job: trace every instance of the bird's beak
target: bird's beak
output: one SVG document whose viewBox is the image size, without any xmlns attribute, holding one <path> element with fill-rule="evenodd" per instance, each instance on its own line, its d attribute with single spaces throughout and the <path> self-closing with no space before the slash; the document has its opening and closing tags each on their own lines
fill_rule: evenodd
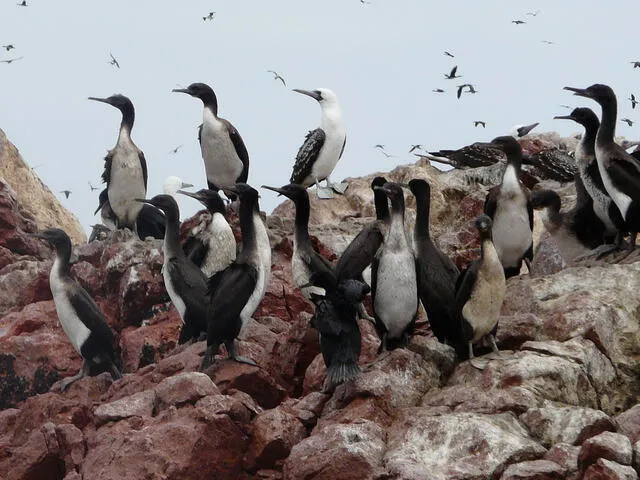
<svg viewBox="0 0 640 480">
<path fill-rule="evenodd" d="M 177 93 L 182 93 L 191 94 L 189 90 L 187 89 L 172 89 L 172 92 Z"/>
<path fill-rule="evenodd" d="M 573 117 L 570 115 L 562 115 L 560 116 L 554 116 L 553 119 L 562 119 L 573 120 Z"/>
<path fill-rule="evenodd" d="M 532 130 L 539 125 L 539 122 L 537 122 L 532 124 L 524 126 L 519 128 L 519 132 L 518 132 L 521 137 L 526 135 Z"/>
<path fill-rule="evenodd" d="M 189 183 L 183 182 L 182 181 L 181 188 L 190 188 L 194 186 L 194 185 Z"/>
<path fill-rule="evenodd" d="M 88 97 L 89 101 L 90 100 L 96 101 L 104 103 L 111 105 L 111 103 L 108 99 L 104 98 L 92 97 Z"/>
<path fill-rule="evenodd" d="M 260 187 L 262 188 L 276 192 L 280 195 L 284 195 L 283 190 L 280 188 L 263 185 Z"/>
<path fill-rule="evenodd" d="M 581 89 L 579 88 L 569 87 L 566 86 L 562 89 L 574 92 L 574 95 L 590 98 L 590 96 L 586 89 Z"/>
<path fill-rule="evenodd" d="M 316 92 L 300 89 L 293 89 L 294 92 L 300 93 L 311 97 L 318 101 L 320 101 L 322 97 L 317 93 Z"/>
<path fill-rule="evenodd" d="M 179 190 L 175 193 L 177 193 L 193 198 L 197 200 L 200 200 L 200 198 L 197 193 L 188 192 L 183 190 Z"/>
</svg>

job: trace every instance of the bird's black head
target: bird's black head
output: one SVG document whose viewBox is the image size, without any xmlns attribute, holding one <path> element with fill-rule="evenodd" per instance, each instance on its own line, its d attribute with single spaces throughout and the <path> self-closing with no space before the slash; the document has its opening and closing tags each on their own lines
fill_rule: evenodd
<svg viewBox="0 0 640 480">
<path fill-rule="evenodd" d="M 421 196 L 426 198 L 430 198 L 430 185 L 426 180 L 422 179 L 413 179 L 409 181 L 408 185 L 411 191 L 416 197 Z"/>
<path fill-rule="evenodd" d="M 136 201 L 150 205 L 151 205 L 159 209 L 166 215 L 168 219 L 179 219 L 179 208 L 173 196 L 165 194 L 157 195 L 150 199 L 135 199 Z"/>
<path fill-rule="evenodd" d="M 227 192 L 237 195 L 241 203 L 241 205 L 244 204 L 254 205 L 257 209 L 258 205 L 259 195 L 257 190 L 245 183 L 237 183 L 232 187 L 222 187 L 223 191 L 227 194 Z"/>
<path fill-rule="evenodd" d="M 402 190 L 402 186 L 400 184 L 393 182 L 386 182 L 383 186 L 379 187 L 374 187 L 374 190 L 383 191 L 391 201 L 397 200 L 401 198 L 404 199 L 404 195 Z"/>
<path fill-rule="evenodd" d="M 371 189 L 375 189 L 375 187 L 382 187 L 387 181 L 384 177 L 380 176 L 377 176 L 372 180 L 371 185 Z"/>
<path fill-rule="evenodd" d="M 196 192 L 191 192 L 180 190 L 176 192 L 193 198 L 201 202 L 207 209 L 210 213 L 219 213 L 226 216 L 226 207 L 224 201 L 217 191 L 206 189 L 202 189 Z"/>
<path fill-rule="evenodd" d="M 279 188 L 264 185 L 261 187 L 278 193 L 285 196 L 290 199 L 296 203 L 303 199 L 308 198 L 308 193 L 306 188 L 300 185 L 296 184 L 288 184 Z"/>
<path fill-rule="evenodd" d="M 584 107 L 580 107 L 573 110 L 570 115 L 562 116 L 555 116 L 554 119 L 567 119 L 572 120 L 581 125 L 585 127 L 595 126 L 596 130 L 599 125 L 599 120 L 597 116 L 591 109 Z"/>
<path fill-rule="evenodd" d="M 89 100 L 93 100 L 111 105 L 118 109 L 122 112 L 134 110 L 133 104 L 129 98 L 121 94 L 114 94 L 107 98 L 89 97 Z"/>
<path fill-rule="evenodd" d="M 475 219 L 475 226 L 481 234 L 486 234 L 490 232 L 492 227 L 492 222 L 490 217 L 484 214 L 482 214 Z"/>
<path fill-rule="evenodd" d="M 539 210 L 547 207 L 551 208 L 554 212 L 559 212 L 561 207 L 561 200 L 558 194 L 551 190 L 538 190 L 531 192 L 530 200 L 532 208 Z"/>
<path fill-rule="evenodd" d="M 42 239 L 46 241 L 50 244 L 55 247 L 56 251 L 60 251 L 66 249 L 70 252 L 71 250 L 71 241 L 69 237 L 62 229 L 55 228 L 51 228 L 40 232 L 28 235 L 29 236 Z"/>
<path fill-rule="evenodd" d="M 217 106 L 217 98 L 212 88 L 206 84 L 198 82 L 190 84 L 186 89 L 173 89 L 172 92 L 184 93 L 188 94 L 193 97 L 198 98 L 206 105 L 207 104 L 213 103 Z"/>
<path fill-rule="evenodd" d="M 349 303 L 354 305 L 363 301 L 365 297 L 372 289 L 365 283 L 354 279 L 347 279 L 339 282 L 337 286 L 337 294 L 343 298 L 345 302 Z"/>
<path fill-rule="evenodd" d="M 577 88 L 571 87 L 564 87 L 564 89 L 570 91 L 574 92 L 574 95 L 582 96 L 588 98 L 590 98 L 601 104 L 609 103 L 616 98 L 612 88 L 606 85 L 602 84 L 594 84 L 584 89 Z"/>
</svg>

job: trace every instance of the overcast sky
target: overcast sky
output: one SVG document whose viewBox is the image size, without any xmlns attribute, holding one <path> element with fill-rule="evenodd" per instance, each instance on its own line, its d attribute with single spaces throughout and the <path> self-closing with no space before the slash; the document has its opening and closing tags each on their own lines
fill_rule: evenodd
<svg viewBox="0 0 640 480">
<path fill-rule="evenodd" d="M 627 99 L 632 91 L 640 95 L 640 69 L 633 69 L 630 61 L 640 59 L 637 35 L 640 2 L 633 0 L 605 2 L 593 0 L 479 1 L 372 0 L 368 5 L 357 0 L 187 1 L 136 1 L 28 0 L 29 7 L 16 6 L 17 0 L 2 0 L 0 7 L 0 45 L 15 44 L 15 51 L 0 50 L 0 60 L 25 56 L 12 64 L 0 63 L 0 126 L 52 191 L 72 190 L 70 198 L 61 202 L 77 215 L 85 227 L 100 220 L 94 214 L 98 191 L 90 192 L 88 181 L 98 186 L 105 152 L 115 144 L 121 114 L 108 105 L 87 101 L 87 96 L 129 95 L 137 110 L 132 138 L 146 154 L 149 170 L 148 195 L 160 193 L 166 176 L 176 174 L 200 188 L 206 185 L 196 130 L 202 119 L 202 102 L 170 90 L 196 81 L 210 84 L 219 96 L 219 115 L 231 121 L 242 135 L 250 155 L 250 185 L 286 185 L 296 153 L 307 131 L 319 126 L 320 108 L 313 99 L 291 92 L 291 88 L 331 88 L 340 99 L 347 128 L 347 147 L 332 179 L 363 175 L 416 160 L 408 151 L 410 144 L 423 144 L 427 149 L 454 148 L 507 133 L 513 125 L 541 121 L 537 131 L 555 130 L 567 135 L 579 129 L 568 121 L 553 121 L 552 116 L 568 113 L 561 105 L 598 107 L 595 103 L 561 91 L 564 85 L 584 87 L 597 82 L 610 84 L 618 94 L 620 116 L 640 121 Z M 463 82 L 473 83 L 479 93 L 455 99 L 456 86 Z M 633 140 L 640 136 L 637 127 L 618 122 L 617 133 Z M 262 190 L 261 208 L 269 212 L 279 203 L 274 194 Z M 187 197 L 180 202 L 184 217 L 196 211 L 200 205 Z M 445 80 L 442 75 L 457 64 L 461 79 Z M 287 89 L 267 72 L 268 68 L 280 72 L 287 80 Z M 388 158 L 372 147 L 380 142 L 394 157 Z M 110 51 L 119 60 L 120 70 L 108 64 Z M 486 120 L 486 129 L 473 127 L 473 120 Z M 209 11 L 216 11 L 213 21 L 202 21 Z M 444 94 L 431 93 L 436 88 L 446 89 Z M 183 144 L 176 155 L 169 151 Z M 455 58 L 443 55 L 447 49 Z"/>
</svg>

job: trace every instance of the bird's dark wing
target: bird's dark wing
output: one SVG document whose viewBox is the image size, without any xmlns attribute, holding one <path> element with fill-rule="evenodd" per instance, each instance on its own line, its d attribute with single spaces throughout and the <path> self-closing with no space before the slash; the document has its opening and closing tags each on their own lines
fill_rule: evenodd
<svg viewBox="0 0 640 480">
<path fill-rule="evenodd" d="M 141 150 L 138 151 L 139 159 L 140 161 L 143 174 L 143 177 L 145 189 L 145 192 L 147 188 L 148 176 L 148 170 L 146 160 L 144 154 Z"/>
<path fill-rule="evenodd" d="M 203 300 L 207 295 L 208 290 L 207 279 L 202 271 L 185 258 L 180 258 L 174 257 L 169 259 L 165 267 L 170 278 L 175 279 L 172 283 L 177 294 L 184 299 L 186 305 L 196 305 L 200 304 L 204 305 Z"/>
<path fill-rule="evenodd" d="M 359 278 L 364 270 L 372 263 L 376 254 L 383 243 L 384 237 L 379 222 L 375 221 L 365 226 L 352 241 L 343 252 L 338 261 L 336 267 L 336 274 L 339 281 L 345 279 Z"/>
<path fill-rule="evenodd" d="M 335 273 L 333 265 L 324 257 L 314 250 L 310 252 L 300 252 L 301 258 L 309 269 L 312 274 L 317 273 L 323 276 L 329 276 L 325 278 L 335 277 Z"/>
<path fill-rule="evenodd" d="M 198 127 L 198 140 L 201 147 L 202 134 L 203 124 L 200 124 Z"/>
<path fill-rule="evenodd" d="M 235 127 L 228 121 L 222 118 L 221 120 L 228 130 L 230 139 L 232 142 L 236 152 L 243 165 L 243 169 L 240 176 L 237 181 L 242 183 L 246 183 L 248 178 L 249 162 L 249 157 L 248 152 L 242 138 Z"/>
<path fill-rule="evenodd" d="M 463 319 L 462 312 L 463 307 L 470 297 L 477 278 L 479 263 L 477 259 L 462 273 L 456 287 L 456 310 L 460 316 L 461 328 L 464 340 L 468 341 L 472 337 L 473 333 L 470 329 L 468 323 Z"/>
<path fill-rule="evenodd" d="M 98 213 L 103 207 L 105 204 L 109 202 L 108 197 L 108 190 L 106 187 L 99 195 L 99 204 L 97 209 L 95 210 L 94 215 Z"/>
<path fill-rule="evenodd" d="M 136 220 L 136 227 L 138 235 L 143 240 L 150 236 L 157 239 L 163 239 L 165 234 L 165 223 L 166 223 L 164 214 L 158 209 L 150 205 L 144 204 L 143 205 Z"/>
<path fill-rule="evenodd" d="M 454 77 L 457 71 L 457 66 L 454 66 L 451 71 L 450 74 L 450 76 Z"/>
<path fill-rule="evenodd" d="M 340 152 L 339 159 L 341 158 L 345 148 L 346 144 L 346 135 L 345 137 L 342 148 Z"/>
<path fill-rule="evenodd" d="M 110 150 L 105 157 L 104 160 L 105 161 L 104 168 L 102 175 L 102 181 L 107 184 L 110 182 L 111 168 L 114 153 L 113 150 Z"/>
<path fill-rule="evenodd" d="M 340 315 L 331 301 L 322 299 L 317 303 L 314 315 L 311 320 L 312 326 L 318 330 L 322 335 L 339 336 L 343 330 L 343 325 L 340 319 Z"/>
<path fill-rule="evenodd" d="M 193 235 L 188 237 L 182 247 L 185 254 L 190 261 L 193 262 L 196 266 L 201 267 L 207 253 L 207 249 L 204 243 L 200 239 Z"/>
<path fill-rule="evenodd" d="M 79 318 L 82 322 L 91 332 L 92 341 L 82 345 L 81 352 L 83 358 L 91 359 L 99 353 L 108 353 L 111 357 L 113 353 L 114 335 L 108 324 L 104 315 L 91 296 L 78 284 L 74 282 L 69 297 L 72 308 L 77 312 Z"/>
<path fill-rule="evenodd" d="M 459 99 L 461 96 L 462 90 L 463 92 L 464 85 L 460 86 L 459 85 L 457 92 L 457 98 Z"/>
<path fill-rule="evenodd" d="M 484 213 L 487 214 L 493 221 L 497 206 L 497 201 L 500 191 L 500 186 L 498 185 L 491 188 L 488 193 L 485 200 L 484 207 Z"/>
<path fill-rule="evenodd" d="M 322 147 L 325 141 L 326 136 L 323 130 L 319 128 L 308 133 L 303 144 L 299 149 L 290 179 L 290 183 L 301 184 L 311 172 L 314 163 L 317 158 Z M 319 181 L 324 179 L 318 179 Z"/>
<path fill-rule="evenodd" d="M 529 219 L 529 223 L 531 231 L 533 231 L 534 221 L 534 211 L 533 206 L 531 200 L 531 191 L 527 188 L 523 186 L 522 188 L 526 198 L 526 206 Z"/>
<path fill-rule="evenodd" d="M 619 189 L 633 200 L 640 201 L 640 170 L 638 166 L 627 159 L 620 156 L 610 159 L 610 164 L 606 169 L 612 180 Z"/>
</svg>

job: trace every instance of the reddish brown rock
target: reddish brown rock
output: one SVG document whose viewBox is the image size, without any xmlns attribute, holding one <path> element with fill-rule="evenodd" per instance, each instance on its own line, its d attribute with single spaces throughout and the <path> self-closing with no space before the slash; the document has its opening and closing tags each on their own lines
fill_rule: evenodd
<svg viewBox="0 0 640 480">
<path fill-rule="evenodd" d="M 254 416 L 254 412 L 241 401 L 233 396 L 219 394 L 217 395 L 210 395 L 202 398 L 196 403 L 196 407 L 206 415 L 226 415 L 236 422 L 243 424 L 248 424 Z"/>
<path fill-rule="evenodd" d="M 10 312 L 15 312 L 32 303 L 51 299 L 52 295 L 49 286 L 48 277 L 51 265 L 49 262 L 45 262 L 30 260 L 20 260 L 6 266 L 0 272 L 0 318 Z"/>
<path fill-rule="evenodd" d="M 152 416 L 156 402 L 156 392 L 153 390 L 146 390 L 127 397 L 124 397 L 109 403 L 105 403 L 98 406 L 93 410 L 94 417 L 97 425 L 100 425 L 108 421 L 118 421 L 133 416 L 148 417 Z"/>
<path fill-rule="evenodd" d="M 615 423 L 616 423 L 618 432 L 625 435 L 634 443 L 640 440 L 640 404 L 638 404 L 615 417 Z"/>
<path fill-rule="evenodd" d="M 501 476 L 499 480 L 565 480 L 564 469 L 559 465 L 551 461 L 545 460 L 534 460 L 510 465 Z"/>
<path fill-rule="evenodd" d="M 581 480 L 638 480 L 638 473 L 631 467 L 622 465 L 605 459 L 598 459 L 597 462 L 589 467 L 581 478 Z"/>
<path fill-rule="evenodd" d="M 631 465 L 633 458 L 633 451 L 631 443 L 627 437 L 623 435 L 611 432 L 604 432 L 586 440 L 582 445 L 578 460 L 579 468 L 583 471 L 599 459 L 604 459 L 624 465 Z"/>
<path fill-rule="evenodd" d="M 545 459 L 554 462 L 559 465 L 568 473 L 572 473 L 578 471 L 578 458 L 580 451 L 580 447 L 564 443 L 560 443 L 551 447 L 544 456 Z"/>
<path fill-rule="evenodd" d="M 217 387 L 206 374 L 198 372 L 184 372 L 170 377 L 166 378 L 159 383 L 155 389 L 159 408 L 164 409 L 171 405 L 180 406 L 186 403 L 194 404 L 201 398 L 210 395 L 215 395 L 220 393 Z"/>
<path fill-rule="evenodd" d="M 279 385 L 274 380 L 266 371 L 258 367 L 240 363 L 230 360 L 218 361 L 211 374 L 212 380 L 220 389 L 224 394 L 231 389 L 236 389 L 247 393 L 257 400 L 261 407 L 266 408 L 273 408 L 279 404 L 286 396 L 286 391 Z"/>
</svg>

